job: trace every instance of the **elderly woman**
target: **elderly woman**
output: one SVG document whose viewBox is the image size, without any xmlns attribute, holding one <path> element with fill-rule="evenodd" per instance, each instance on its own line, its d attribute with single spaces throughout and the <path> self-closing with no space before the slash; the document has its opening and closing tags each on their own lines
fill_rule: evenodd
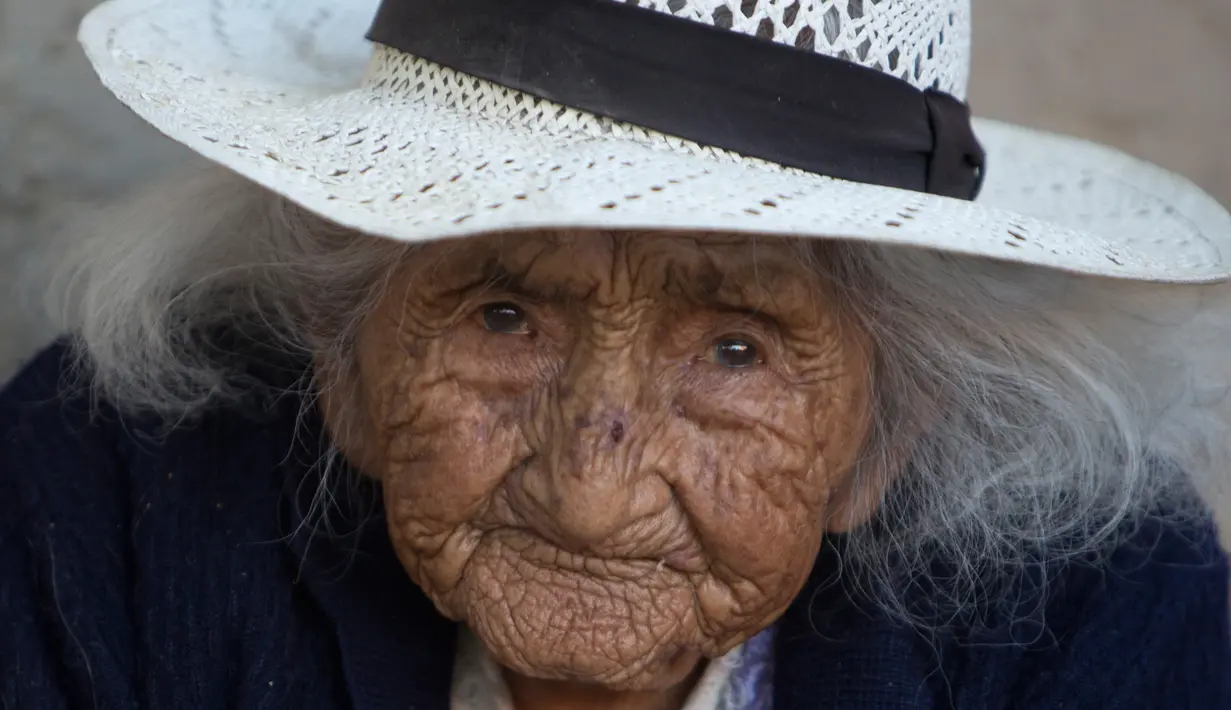
<svg viewBox="0 0 1231 710">
<path fill-rule="evenodd" d="M 333 0 L 112 0 L 86 18 L 81 37 L 105 84 L 158 128 L 224 166 L 154 194 L 55 251 L 72 337 L 40 354 L 0 395 L 0 707 L 12 708 L 558 709 L 1229 708 L 1228 565 L 1198 494 L 1226 471 L 1229 320 L 1231 217 L 1189 183 L 1106 149 L 971 118 L 962 101 L 970 14 L 964 2 L 641 1 Z"/>
</svg>

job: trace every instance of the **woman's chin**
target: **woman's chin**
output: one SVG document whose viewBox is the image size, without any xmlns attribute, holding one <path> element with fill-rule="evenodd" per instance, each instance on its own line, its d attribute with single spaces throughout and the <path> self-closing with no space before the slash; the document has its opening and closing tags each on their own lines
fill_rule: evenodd
<svg viewBox="0 0 1231 710">
<path fill-rule="evenodd" d="M 599 654 L 576 665 L 545 666 L 519 658 L 506 659 L 496 654 L 496 661 L 504 668 L 506 675 L 516 676 L 522 681 L 546 681 L 605 690 L 611 692 L 663 692 L 672 690 L 693 679 L 706 660 L 700 652 L 689 650 L 682 650 L 655 654 L 649 660 L 622 668 L 595 673 L 593 668 L 611 662 Z"/>
<path fill-rule="evenodd" d="M 706 658 L 698 648 L 681 645 L 676 639 L 651 640 L 626 625 L 621 634 L 602 634 L 604 639 L 562 644 L 549 632 L 539 635 L 528 634 L 513 641 L 503 630 L 506 626 L 534 628 L 526 618 L 507 617 L 493 627 L 489 620 L 472 617 L 467 622 L 497 663 L 509 672 L 530 680 L 553 681 L 599 687 L 613 691 L 662 691 L 671 689 L 688 680 Z M 593 638 L 597 634 L 580 632 L 568 635 L 574 638 Z"/>
<path fill-rule="evenodd" d="M 576 558 L 555 550 L 536 551 L 518 544 L 516 549 L 492 536 L 479 545 L 467 563 L 463 579 L 449 601 L 458 613 L 449 615 L 465 622 L 501 666 L 525 678 L 583 683 L 618 690 L 664 690 L 685 681 L 698 666 L 712 644 L 702 631 L 694 603 L 694 590 L 687 577 L 671 569 L 656 570 L 654 564 Z"/>
</svg>

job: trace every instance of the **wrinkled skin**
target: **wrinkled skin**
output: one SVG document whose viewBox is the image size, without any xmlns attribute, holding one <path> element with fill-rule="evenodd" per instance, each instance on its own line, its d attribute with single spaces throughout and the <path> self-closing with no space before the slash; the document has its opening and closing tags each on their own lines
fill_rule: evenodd
<svg viewBox="0 0 1231 710">
<path fill-rule="evenodd" d="M 823 282 L 780 240 L 725 236 L 585 233 L 500 235 L 427 245 L 397 273 L 386 296 L 361 329 L 354 383 L 362 403 L 342 447 L 353 461 L 384 485 L 391 538 L 408 573 L 448 617 L 467 622 L 505 668 L 520 677 L 596 684 L 606 690 L 665 690 L 693 677 L 702 660 L 722 654 L 773 622 L 798 593 L 812 566 L 823 531 L 859 523 L 872 511 L 838 503 L 853 499 L 850 470 L 869 429 L 869 349 L 860 332 L 841 313 Z"/>
</svg>

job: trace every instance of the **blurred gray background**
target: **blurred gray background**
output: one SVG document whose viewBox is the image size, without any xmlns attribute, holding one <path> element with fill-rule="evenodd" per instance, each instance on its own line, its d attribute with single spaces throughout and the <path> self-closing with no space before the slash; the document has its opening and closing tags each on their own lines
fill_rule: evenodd
<svg viewBox="0 0 1231 710">
<path fill-rule="evenodd" d="M 977 113 L 1102 140 L 1183 173 L 1231 204 L 1231 8 L 1230 0 L 975 0 L 976 39 L 972 101 Z M 63 212 L 67 201 L 109 199 L 192 159 L 127 112 L 97 85 L 74 39 L 78 20 L 96 0 L 0 0 L 0 295 L 25 269 L 30 248 L 48 233 L 50 219 Z M 0 301 L 0 381 L 51 332 L 33 305 L 7 299 Z"/>
</svg>

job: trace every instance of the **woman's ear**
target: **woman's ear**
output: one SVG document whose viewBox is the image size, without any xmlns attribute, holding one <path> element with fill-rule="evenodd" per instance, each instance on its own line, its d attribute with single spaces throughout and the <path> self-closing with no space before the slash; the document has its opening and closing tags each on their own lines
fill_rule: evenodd
<svg viewBox="0 0 1231 710">
<path fill-rule="evenodd" d="M 836 534 L 848 533 L 862 526 L 874 517 L 883 502 L 885 494 L 904 470 L 908 455 L 890 453 L 864 459 L 861 463 L 855 465 L 840 484 L 831 490 L 824 529 L 827 533 Z"/>
<path fill-rule="evenodd" d="M 317 384 L 319 393 L 318 408 L 331 442 L 343 455 L 351 466 L 366 476 L 378 477 L 383 468 L 379 452 L 383 450 L 374 439 L 379 435 L 371 420 L 365 407 L 359 367 L 358 353 L 351 364 L 338 362 L 332 357 L 318 356 L 315 360 Z"/>
<path fill-rule="evenodd" d="M 932 427 L 940 413 L 932 406 L 927 414 L 918 418 L 908 426 L 899 426 L 897 434 L 889 441 L 878 444 L 873 441 L 858 458 L 842 481 L 831 490 L 824 529 L 830 533 L 838 534 L 850 532 L 866 523 L 876 515 L 884 501 L 885 495 L 896 481 L 905 474 L 919 442 Z"/>
</svg>

